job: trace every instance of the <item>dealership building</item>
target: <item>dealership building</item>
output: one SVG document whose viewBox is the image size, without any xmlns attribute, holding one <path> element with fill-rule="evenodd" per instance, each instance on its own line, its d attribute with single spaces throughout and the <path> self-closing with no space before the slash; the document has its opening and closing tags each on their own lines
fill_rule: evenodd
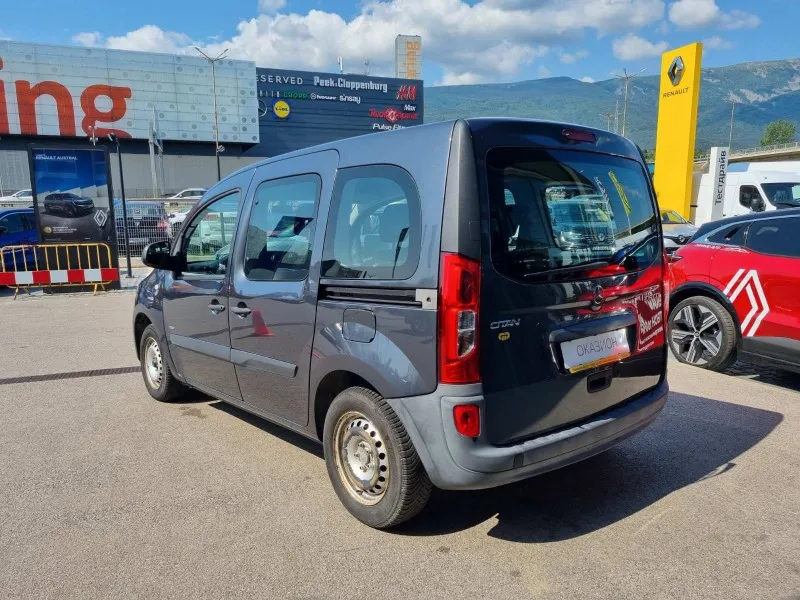
<svg viewBox="0 0 800 600">
<path fill-rule="evenodd" d="M 115 133 L 121 144 L 126 196 L 142 198 L 158 196 L 191 187 L 210 187 L 217 179 L 214 118 L 215 90 L 220 147 L 220 169 L 223 175 L 264 158 L 350 136 L 402 128 L 423 123 L 423 87 L 422 80 L 282 70 L 256 66 L 254 62 L 224 59 L 216 62 L 213 75 L 210 62 L 199 56 L 171 55 L 2 41 L 0 45 L 0 196 L 30 186 L 28 151 L 31 143 L 50 147 L 104 145 L 115 151 L 107 135 Z M 117 161 L 111 160 L 114 185 L 119 181 Z M 397 72 L 417 76 L 418 69 Z M 416 67 L 420 58 L 415 54 L 409 57 Z"/>
</svg>

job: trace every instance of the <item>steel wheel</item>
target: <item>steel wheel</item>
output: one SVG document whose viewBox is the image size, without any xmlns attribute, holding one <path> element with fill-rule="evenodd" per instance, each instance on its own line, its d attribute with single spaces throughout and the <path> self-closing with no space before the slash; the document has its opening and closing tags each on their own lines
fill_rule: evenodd
<svg viewBox="0 0 800 600">
<path fill-rule="evenodd" d="M 349 494 L 360 503 L 367 506 L 375 505 L 382 500 L 388 488 L 390 475 L 388 451 L 381 434 L 372 422 L 360 412 L 350 411 L 345 413 L 337 420 L 333 435 L 335 465 L 341 480 Z"/>
<path fill-rule="evenodd" d="M 719 355 L 722 344 L 722 328 L 716 315 L 707 307 L 700 304 L 687 304 L 674 315 L 669 334 L 674 350 L 684 362 L 699 366 L 704 365 Z"/>
<path fill-rule="evenodd" d="M 159 389 L 162 383 L 164 372 L 162 356 L 160 348 L 156 340 L 150 337 L 144 355 L 145 375 L 150 386 L 155 389 Z"/>
</svg>

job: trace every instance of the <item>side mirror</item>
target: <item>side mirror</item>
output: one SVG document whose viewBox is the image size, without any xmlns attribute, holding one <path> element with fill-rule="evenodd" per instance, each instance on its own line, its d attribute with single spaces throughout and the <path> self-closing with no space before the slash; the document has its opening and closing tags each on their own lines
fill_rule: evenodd
<svg viewBox="0 0 800 600">
<path fill-rule="evenodd" d="M 156 269 L 167 270 L 176 272 L 182 270 L 182 262 L 181 257 L 170 255 L 170 245 L 169 241 L 160 241 L 149 244 L 145 247 L 142 254 L 142 262 L 147 266 Z"/>
<path fill-rule="evenodd" d="M 750 196 L 748 195 L 744 195 L 740 196 L 740 204 L 745 207 L 749 209 L 753 208 L 752 207 L 752 200 Z"/>
<path fill-rule="evenodd" d="M 755 198 L 751 204 L 751 209 L 755 212 L 762 212 L 766 210 L 766 205 L 765 201 L 761 198 Z"/>
</svg>

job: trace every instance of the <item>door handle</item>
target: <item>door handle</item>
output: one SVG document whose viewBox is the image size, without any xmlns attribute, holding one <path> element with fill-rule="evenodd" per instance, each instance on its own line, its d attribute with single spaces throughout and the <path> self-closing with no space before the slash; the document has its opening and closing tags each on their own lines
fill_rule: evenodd
<svg viewBox="0 0 800 600">
<path fill-rule="evenodd" d="M 221 304 L 217 301 L 214 301 L 209 304 L 208 303 L 208 307 L 214 314 L 218 314 L 221 312 L 225 310 L 225 306 Z"/>
<path fill-rule="evenodd" d="M 251 314 L 251 309 L 246 306 L 242 301 L 236 306 L 231 308 L 232 312 L 241 318 L 245 318 Z"/>
</svg>

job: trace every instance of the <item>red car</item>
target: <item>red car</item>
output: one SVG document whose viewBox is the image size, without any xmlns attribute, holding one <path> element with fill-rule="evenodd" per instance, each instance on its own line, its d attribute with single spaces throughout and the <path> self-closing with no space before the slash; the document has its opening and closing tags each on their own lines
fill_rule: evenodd
<svg viewBox="0 0 800 600">
<path fill-rule="evenodd" d="M 672 256 L 670 310 L 668 326 L 670 347 L 679 361 L 717 371 L 725 369 L 739 358 L 800 372 L 800 208 L 744 215 L 704 224 L 689 243 Z"/>
</svg>

